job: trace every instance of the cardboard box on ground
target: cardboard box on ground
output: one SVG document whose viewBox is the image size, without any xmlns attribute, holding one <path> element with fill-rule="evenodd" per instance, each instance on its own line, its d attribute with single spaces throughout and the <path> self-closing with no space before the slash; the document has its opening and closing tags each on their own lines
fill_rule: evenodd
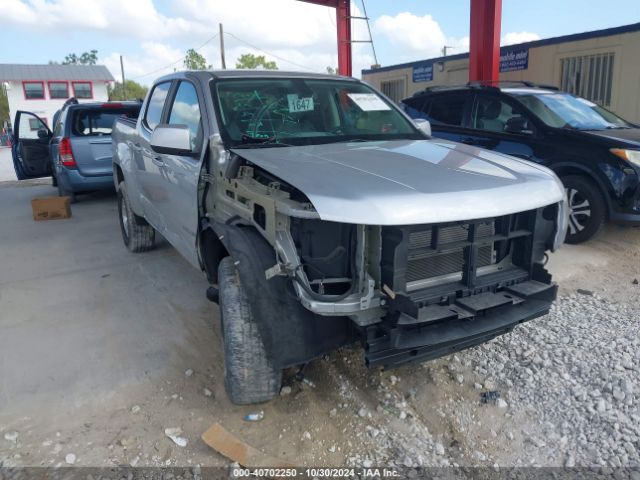
<svg viewBox="0 0 640 480">
<path fill-rule="evenodd" d="M 70 209 L 71 198 L 67 196 L 62 197 L 56 197 L 34 198 L 31 202 L 34 221 L 58 219 L 62 219 L 71 217 L 71 207 Z"/>
</svg>

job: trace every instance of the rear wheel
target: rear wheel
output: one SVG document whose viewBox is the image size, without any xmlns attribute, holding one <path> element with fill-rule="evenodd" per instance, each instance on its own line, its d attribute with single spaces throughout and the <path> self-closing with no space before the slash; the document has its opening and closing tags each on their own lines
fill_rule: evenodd
<svg viewBox="0 0 640 480">
<path fill-rule="evenodd" d="M 248 293 L 242 284 L 233 259 L 226 256 L 220 263 L 218 268 L 219 290 L 219 301 L 222 323 L 225 359 L 224 369 L 225 373 L 225 387 L 230 400 L 235 404 L 242 405 L 268 401 L 278 394 L 282 379 L 282 371 L 274 367 L 268 357 L 254 313 L 248 300 Z"/>
<path fill-rule="evenodd" d="M 583 242 L 592 238 L 599 232 L 606 220 L 606 213 L 605 202 L 597 186 L 591 181 L 581 176 L 567 176 L 562 178 L 563 183 L 566 191 L 569 209 L 569 224 L 567 233 L 566 242 L 571 244 L 575 244 Z"/>
<path fill-rule="evenodd" d="M 147 223 L 145 219 L 135 214 L 131 208 L 127 196 L 124 182 L 121 182 L 118 189 L 118 205 L 119 221 L 124 244 L 131 252 L 138 253 L 150 250 L 154 247 L 155 237 L 155 231 L 152 226 Z"/>
</svg>

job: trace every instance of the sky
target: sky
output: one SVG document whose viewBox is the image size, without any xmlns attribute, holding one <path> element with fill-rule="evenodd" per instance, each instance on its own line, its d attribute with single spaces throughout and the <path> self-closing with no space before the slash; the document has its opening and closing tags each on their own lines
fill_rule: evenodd
<svg viewBox="0 0 640 480">
<path fill-rule="evenodd" d="M 63 60 L 66 54 L 97 50 L 100 64 L 105 64 L 116 78 L 120 78 L 119 56 L 123 55 L 126 77 L 148 85 L 158 76 L 183 68 L 182 60 L 187 49 L 196 48 L 215 69 L 221 67 L 217 24 L 224 23 L 227 67 L 232 68 L 237 57 L 244 53 L 263 54 L 270 60 L 275 60 L 281 70 L 326 71 L 327 67 L 337 67 L 335 10 L 294 0 L 0 0 L 0 63 L 44 63 Z M 467 52 L 469 43 L 469 0 L 364 0 L 379 64 L 388 65 L 440 56 L 442 47 L 448 45 L 450 54 Z M 636 0 L 608 0 L 604 9 L 603 2 L 594 0 L 503 0 L 502 41 L 504 45 L 640 22 L 640 2 Z M 355 43 L 354 48 L 354 76 L 374 63 L 373 51 L 369 43 Z M 353 40 L 369 40 L 369 35 L 364 20 L 352 20 Z M 352 0 L 352 15 L 363 16 L 363 0 Z"/>
</svg>

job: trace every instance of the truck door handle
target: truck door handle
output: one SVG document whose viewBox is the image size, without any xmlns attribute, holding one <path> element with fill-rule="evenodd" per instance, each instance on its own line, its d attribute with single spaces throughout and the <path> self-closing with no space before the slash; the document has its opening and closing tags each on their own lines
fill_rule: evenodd
<svg viewBox="0 0 640 480">
<path fill-rule="evenodd" d="M 152 161 L 156 166 L 161 167 L 165 167 L 166 165 L 162 158 L 158 156 L 153 156 L 152 159 Z"/>
<path fill-rule="evenodd" d="M 469 137 L 461 139 L 461 143 L 463 143 L 469 145 L 475 145 L 477 144 L 476 140 L 470 137 Z"/>
</svg>

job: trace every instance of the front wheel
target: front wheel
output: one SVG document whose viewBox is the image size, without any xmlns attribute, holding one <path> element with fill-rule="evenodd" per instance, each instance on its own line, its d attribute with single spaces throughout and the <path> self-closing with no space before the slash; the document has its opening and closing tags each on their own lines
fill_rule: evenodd
<svg viewBox="0 0 640 480">
<path fill-rule="evenodd" d="M 242 283 L 233 259 L 226 256 L 220 263 L 218 268 L 219 290 L 219 302 L 222 324 L 225 360 L 224 364 L 225 388 L 230 399 L 234 404 L 243 405 L 268 401 L 278 394 L 282 379 L 282 371 L 274 367 L 267 354 L 256 317 L 248 300 L 248 293 Z"/>
<path fill-rule="evenodd" d="M 147 223 L 145 219 L 135 214 L 131 208 L 126 192 L 125 183 L 121 182 L 118 189 L 118 205 L 119 221 L 124 244 L 131 252 L 136 253 L 144 252 L 150 250 L 154 247 L 155 239 L 155 231 L 153 227 Z"/>
<path fill-rule="evenodd" d="M 567 195 L 569 211 L 569 221 L 566 242 L 570 244 L 576 244 L 589 240 L 599 232 L 606 220 L 606 211 L 605 202 L 598 188 L 592 181 L 580 176 L 567 176 L 562 178 Z"/>
</svg>

